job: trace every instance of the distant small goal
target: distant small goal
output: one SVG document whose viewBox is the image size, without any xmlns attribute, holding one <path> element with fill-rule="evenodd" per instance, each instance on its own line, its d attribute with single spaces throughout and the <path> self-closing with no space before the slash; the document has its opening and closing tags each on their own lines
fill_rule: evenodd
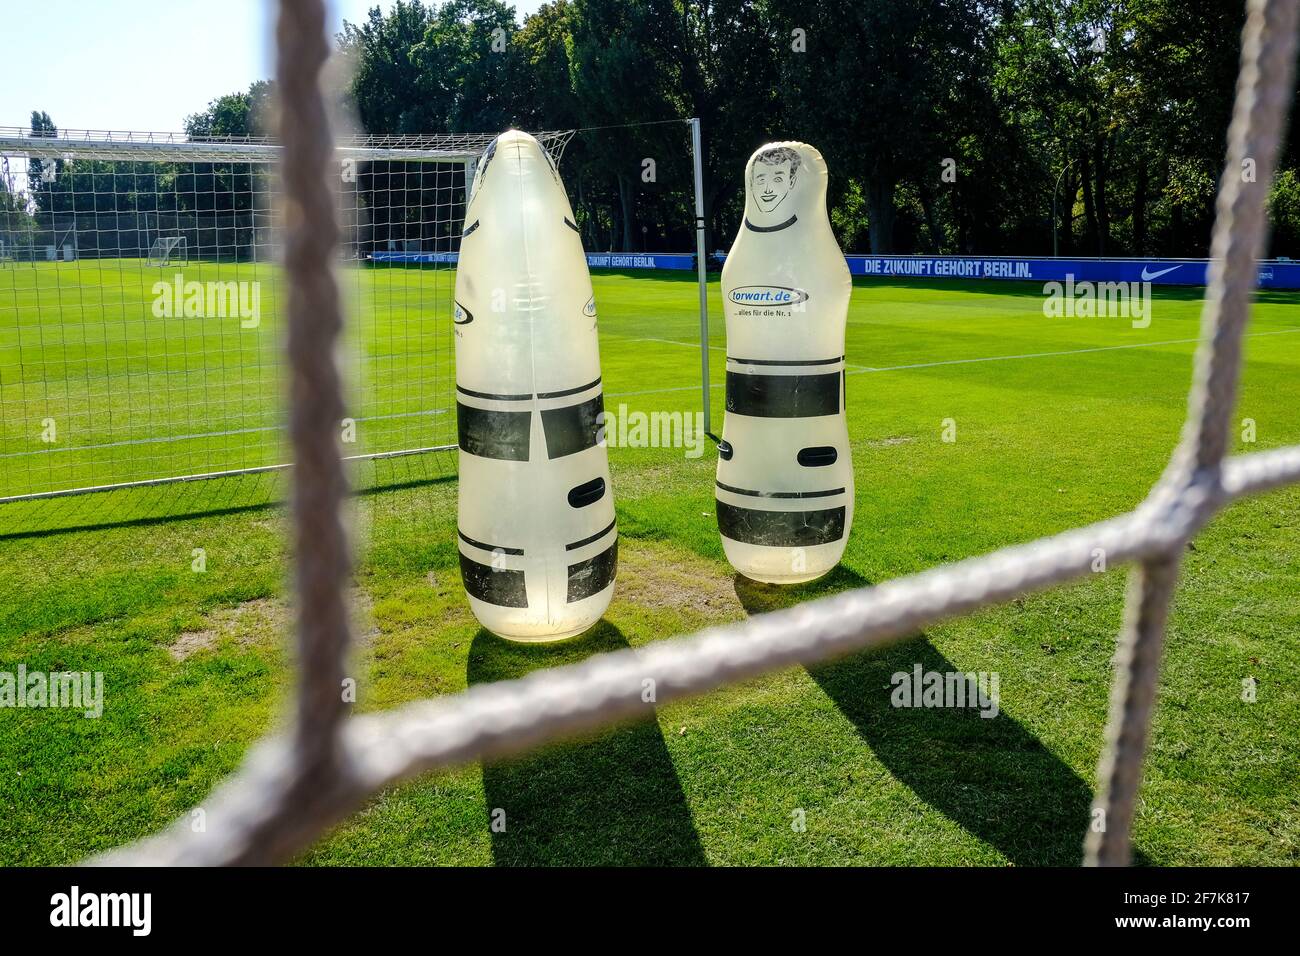
<svg viewBox="0 0 1300 956">
<path fill-rule="evenodd" d="M 183 236 L 166 236 L 155 238 L 150 247 L 147 257 L 148 266 L 164 267 L 176 265 L 184 265 L 188 263 L 188 251 L 187 238 Z"/>
</svg>

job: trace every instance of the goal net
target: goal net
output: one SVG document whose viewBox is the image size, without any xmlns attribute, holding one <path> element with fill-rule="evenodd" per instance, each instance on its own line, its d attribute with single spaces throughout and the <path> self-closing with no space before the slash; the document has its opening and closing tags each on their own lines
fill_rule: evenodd
<svg viewBox="0 0 1300 956">
<path fill-rule="evenodd" d="M 0 293 L 0 504 L 203 477 L 275 473 L 288 461 L 282 387 L 283 287 L 276 241 L 279 146 L 258 138 L 192 141 L 181 134 L 62 132 L 53 137 L 0 127 L 0 169 L 6 177 L 0 234 L 10 268 Z M 341 226 L 339 278 L 351 314 L 345 360 L 351 418 L 340 424 L 340 438 L 359 487 L 450 474 L 455 460 L 432 452 L 456 447 L 452 322 L 454 270 L 473 163 L 493 137 L 485 135 L 371 136 L 340 139 L 333 173 Z M 571 133 L 543 133 L 540 137 L 557 160 Z"/>
<path fill-rule="evenodd" d="M 186 264 L 188 260 L 188 250 L 186 236 L 167 236 L 154 239 L 149 251 L 147 262 L 150 266 L 161 267 Z"/>
</svg>

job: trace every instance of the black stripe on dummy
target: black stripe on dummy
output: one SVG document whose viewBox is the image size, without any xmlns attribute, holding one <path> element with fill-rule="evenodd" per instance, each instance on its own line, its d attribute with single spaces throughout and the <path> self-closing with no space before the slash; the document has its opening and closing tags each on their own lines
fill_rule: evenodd
<svg viewBox="0 0 1300 956">
<path fill-rule="evenodd" d="M 458 535 L 462 541 L 476 548 L 491 552 L 500 552 L 503 554 L 521 556 L 525 553 L 523 549 L 493 545 L 481 542 L 466 535 L 458 529 Z"/>
<path fill-rule="evenodd" d="M 543 409 L 541 415 L 549 459 L 561 458 L 595 446 L 597 442 L 599 426 L 597 420 L 603 411 L 603 395 L 599 394 L 590 400 L 563 408 Z"/>
<path fill-rule="evenodd" d="M 537 397 L 540 399 L 548 399 L 564 397 L 582 392 L 587 391 L 597 386 L 601 383 L 601 378 L 598 378 L 592 382 L 585 385 L 559 391 L 538 393 Z"/>
<path fill-rule="evenodd" d="M 784 499 L 804 499 L 835 496 L 845 493 L 846 487 L 830 489 L 806 491 L 766 491 L 738 488 L 719 481 L 714 482 L 719 489 L 738 495 L 763 498 Z"/>
<path fill-rule="evenodd" d="M 839 541 L 844 535 L 846 511 L 845 507 L 808 511 L 776 511 L 758 510 L 734 506 L 717 499 L 717 515 L 720 532 L 725 537 L 742 543 L 775 547 L 806 547 Z"/>
<path fill-rule="evenodd" d="M 530 401 L 533 397 L 533 393 L 492 393 L 476 391 L 457 385 L 456 389 L 458 393 L 477 398 L 498 401 Z"/>
<path fill-rule="evenodd" d="M 843 360 L 844 356 L 825 359 L 807 360 L 774 360 L 741 358 L 726 356 L 727 360 L 738 364 L 762 366 L 785 366 L 789 367 L 802 366 L 815 366 L 836 364 Z"/>
<path fill-rule="evenodd" d="M 815 417 L 838 414 L 841 408 L 841 372 L 804 375 L 774 375 L 750 374 L 728 370 L 726 374 L 726 410 L 731 413 L 760 418 L 792 418 Z"/>
<path fill-rule="evenodd" d="M 479 457 L 527 462 L 529 456 L 531 413 L 526 411 L 502 411 L 481 409 L 458 402 L 457 407 L 458 439 L 459 449 Z"/>
<path fill-rule="evenodd" d="M 566 550 L 576 550 L 594 542 L 603 537 L 615 529 L 616 523 L 616 518 L 607 527 L 596 533 L 580 540 L 566 545 Z"/>
<path fill-rule="evenodd" d="M 468 594 L 484 602 L 498 606 L 524 608 L 528 606 L 524 571 L 518 570 L 496 569 L 460 554 L 460 565 L 463 583 Z"/>
<path fill-rule="evenodd" d="M 568 578 L 567 601 L 571 603 L 584 599 L 605 589 L 614 580 L 616 573 L 618 544 L 617 539 L 608 549 L 591 558 L 568 567 Z"/>
</svg>

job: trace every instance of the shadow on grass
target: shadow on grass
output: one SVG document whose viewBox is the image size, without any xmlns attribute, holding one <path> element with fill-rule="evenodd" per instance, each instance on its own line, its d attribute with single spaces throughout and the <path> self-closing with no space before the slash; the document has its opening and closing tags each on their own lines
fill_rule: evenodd
<svg viewBox="0 0 1300 956">
<path fill-rule="evenodd" d="M 1091 786 L 1023 726 L 1000 709 L 993 718 L 981 717 L 978 708 L 897 708 L 891 703 L 894 673 L 911 673 L 918 663 L 924 672 L 948 673 L 960 670 L 923 637 L 898 646 L 855 654 L 841 660 L 808 668 L 809 674 L 846 717 L 892 775 L 933 808 L 992 846 L 1016 866 L 1079 865 L 1093 797 Z M 761 613 L 869 582 L 848 569 L 839 568 L 819 581 L 789 589 L 757 584 L 737 575 L 736 592 L 749 613 Z M 1145 865 L 1149 860 L 1135 848 L 1134 864 Z M 1014 688 L 1000 687 L 1004 701 L 1014 695 Z"/>
<path fill-rule="evenodd" d="M 492 832 L 493 855 L 496 865 L 543 866 L 702 865 L 706 862 L 680 782 L 657 723 L 644 720 L 605 731 L 596 737 L 552 746 L 523 757 L 482 767 L 488 811 L 505 810 L 505 832 Z M 629 646 L 622 632 L 603 620 L 581 637 L 556 644 L 526 644 L 507 641 L 481 629 L 469 650 L 468 681 L 470 685 L 519 678 L 536 670 L 570 663 Z"/>
<path fill-rule="evenodd" d="M 818 580 L 796 585 L 775 585 L 756 582 L 736 572 L 733 577 L 733 586 L 738 599 L 748 614 L 754 615 L 784 608 L 846 590 L 867 586 L 872 583 L 856 572 L 840 564 Z"/>
</svg>

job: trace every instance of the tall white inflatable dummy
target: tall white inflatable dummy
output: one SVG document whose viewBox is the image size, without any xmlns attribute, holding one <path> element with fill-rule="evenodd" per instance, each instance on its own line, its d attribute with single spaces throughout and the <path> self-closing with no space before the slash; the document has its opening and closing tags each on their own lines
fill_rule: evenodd
<svg viewBox="0 0 1300 956">
<path fill-rule="evenodd" d="M 513 129 L 497 137 L 479 160 L 467 209 L 456 278 L 454 319 L 459 447 L 458 542 L 463 583 L 474 615 L 484 627 L 503 637 L 524 641 L 558 640 L 582 632 L 599 619 L 612 598 L 617 562 L 617 533 L 603 429 L 603 407 L 594 298 L 581 239 L 555 165 L 535 138 Z"/>
<path fill-rule="evenodd" d="M 797 583 L 817 578 L 836 566 L 844 551 L 854 510 L 854 483 L 845 415 L 844 342 L 852 279 L 832 232 L 826 208 L 827 167 L 819 151 L 803 143 L 784 142 L 765 145 L 751 156 L 745 170 L 746 201 L 743 223 L 723 267 L 722 284 L 727 334 L 726 412 L 716 479 L 717 517 L 727 559 L 745 577 L 768 583 Z"/>
</svg>

